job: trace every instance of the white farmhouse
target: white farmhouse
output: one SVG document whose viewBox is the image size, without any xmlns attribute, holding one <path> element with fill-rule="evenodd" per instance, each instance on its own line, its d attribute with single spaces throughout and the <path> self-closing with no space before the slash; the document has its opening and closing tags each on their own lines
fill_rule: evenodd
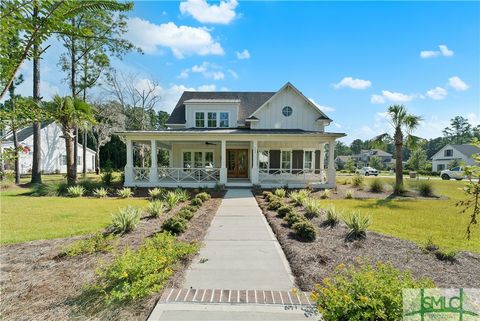
<svg viewBox="0 0 480 321">
<path fill-rule="evenodd" d="M 41 170 L 45 173 L 66 173 L 66 155 L 65 140 L 61 137 L 63 133 L 61 127 L 52 121 L 51 123 L 42 123 L 41 128 Z M 26 174 L 31 172 L 33 157 L 33 128 L 30 126 L 17 132 L 17 137 L 19 145 L 24 149 L 19 155 L 20 174 Z M 94 171 L 95 167 L 95 152 L 87 147 L 86 162 L 88 172 Z M 77 171 L 80 172 L 83 170 L 83 146 L 78 143 L 78 148 Z M 1 149 L 13 148 L 13 138 L 11 135 L 2 141 Z"/>
<path fill-rule="evenodd" d="M 459 160 L 463 162 L 467 165 L 472 165 L 475 163 L 472 155 L 480 153 L 480 149 L 475 146 L 467 144 L 457 145 L 449 144 L 445 146 L 432 156 L 432 170 L 438 172 L 447 169 L 449 163 L 455 160 Z"/>
</svg>

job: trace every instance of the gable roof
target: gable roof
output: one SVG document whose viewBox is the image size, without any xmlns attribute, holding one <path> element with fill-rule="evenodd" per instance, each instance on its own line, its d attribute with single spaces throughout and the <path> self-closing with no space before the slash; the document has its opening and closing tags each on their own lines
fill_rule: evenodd
<svg viewBox="0 0 480 321">
<path fill-rule="evenodd" d="M 230 101 L 239 102 L 238 121 L 242 122 L 276 93 L 274 92 L 199 92 L 185 91 L 180 98 L 172 113 L 167 121 L 167 125 L 178 124 L 185 124 L 186 121 L 185 116 L 185 102 L 190 101 L 204 101 L 206 100 L 215 101 L 219 100 L 224 101 Z"/>
<path fill-rule="evenodd" d="M 33 135 L 33 126 L 29 126 L 29 127 L 24 128 L 17 132 L 17 138 L 18 142 L 21 142 L 25 140 L 29 137 Z M 42 122 L 41 124 L 41 128 L 39 129 L 42 129 L 46 127 L 52 123 L 50 122 Z M 6 138 L 7 141 L 13 141 L 13 133 Z"/>
<path fill-rule="evenodd" d="M 476 154 L 480 153 L 480 149 L 473 145 L 467 144 L 459 144 L 453 145 L 453 144 L 449 146 L 451 146 L 458 151 L 469 158 L 474 154 Z"/>
</svg>

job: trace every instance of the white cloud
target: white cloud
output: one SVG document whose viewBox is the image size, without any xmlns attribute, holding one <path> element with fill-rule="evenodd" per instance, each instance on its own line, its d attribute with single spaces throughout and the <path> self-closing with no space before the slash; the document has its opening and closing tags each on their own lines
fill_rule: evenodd
<svg viewBox="0 0 480 321">
<path fill-rule="evenodd" d="M 411 95 L 405 94 L 398 92 L 392 92 L 387 90 L 383 90 L 381 95 L 375 94 L 371 96 L 371 103 L 377 104 L 381 104 L 386 102 L 387 101 L 393 102 L 396 103 L 401 103 L 411 101 L 415 96 L 416 95 Z"/>
<path fill-rule="evenodd" d="M 323 112 L 325 113 L 330 112 L 334 112 L 335 110 L 335 108 L 328 106 L 324 106 L 317 103 L 311 98 L 308 98 L 309 100 Z"/>
<path fill-rule="evenodd" d="M 249 51 L 246 49 L 242 50 L 244 51 L 238 52 L 237 50 L 236 54 L 237 58 L 241 60 L 247 59 L 251 59 L 249 58 L 251 57 Z"/>
<path fill-rule="evenodd" d="M 434 51 L 429 50 L 423 51 L 420 52 L 420 57 L 424 59 L 429 58 L 440 56 L 450 57 L 454 55 L 454 51 L 449 49 L 447 46 L 442 44 L 438 46 L 440 50 Z"/>
<path fill-rule="evenodd" d="M 198 87 L 198 91 L 215 91 L 216 89 L 216 85 L 214 84 L 205 84 L 207 85 L 203 85 Z"/>
<path fill-rule="evenodd" d="M 181 72 L 177 77 L 177 78 L 182 79 L 187 79 L 189 76 L 189 71 L 190 70 L 186 69 L 182 71 Z"/>
<path fill-rule="evenodd" d="M 371 81 L 367 80 L 357 79 L 359 78 L 354 79 L 351 77 L 344 77 L 339 83 L 332 85 L 335 87 L 334 88 L 338 89 L 344 87 L 348 87 L 354 89 L 358 89 L 360 90 L 368 88 L 371 86 Z"/>
<path fill-rule="evenodd" d="M 469 123 L 473 125 L 474 126 L 480 125 L 480 119 L 477 114 L 473 113 L 468 113 L 466 117 L 468 119 Z"/>
<path fill-rule="evenodd" d="M 195 54 L 200 56 L 211 55 L 223 55 L 224 51 L 220 43 L 215 41 L 207 28 L 199 28 L 187 26 L 178 26 L 172 22 L 158 25 L 142 19 L 135 17 L 128 20 L 128 31 L 126 36 L 129 40 L 147 53 L 151 54 L 157 52 L 159 47 L 165 47 L 170 49 L 176 58 L 180 59 L 186 56 Z"/>
<path fill-rule="evenodd" d="M 381 95 L 375 94 L 371 96 L 371 103 L 376 104 L 380 104 L 385 103 L 385 100 L 383 96 Z"/>
<path fill-rule="evenodd" d="M 420 57 L 425 59 L 426 58 L 430 58 L 435 57 L 441 54 L 440 53 L 439 51 L 421 51 L 420 53 Z"/>
<path fill-rule="evenodd" d="M 447 95 L 447 90 L 446 90 L 443 88 L 438 86 L 428 91 L 427 90 L 426 95 L 432 99 L 437 100 L 444 100 Z"/>
<path fill-rule="evenodd" d="M 192 66 L 191 68 L 184 69 L 176 78 L 183 79 L 187 79 L 191 73 L 197 73 L 203 75 L 206 79 L 221 80 L 225 79 L 225 73 L 222 67 L 216 64 L 208 62 L 204 62 L 201 64 Z M 233 69 L 228 69 L 227 71 L 234 79 L 238 79 L 238 75 Z"/>
<path fill-rule="evenodd" d="M 454 77 L 449 78 L 449 85 L 457 91 L 464 91 L 468 89 L 469 87 L 466 83 L 457 76 L 452 76 Z"/>
<path fill-rule="evenodd" d="M 223 24 L 229 24 L 236 16 L 235 8 L 237 7 L 238 3 L 236 0 L 232 0 L 222 1 L 217 5 L 214 4 L 210 5 L 204 0 L 188 0 L 180 3 L 180 12 L 183 14 L 189 14 L 195 19 L 202 23 Z"/>
<path fill-rule="evenodd" d="M 452 56 L 454 55 L 454 51 L 450 50 L 446 45 L 439 45 L 440 51 L 443 57 L 444 56 Z"/>
<path fill-rule="evenodd" d="M 234 79 L 238 79 L 239 77 L 237 73 L 234 71 L 234 70 L 230 69 L 228 71 L 230 74 Z"/>
</svg>

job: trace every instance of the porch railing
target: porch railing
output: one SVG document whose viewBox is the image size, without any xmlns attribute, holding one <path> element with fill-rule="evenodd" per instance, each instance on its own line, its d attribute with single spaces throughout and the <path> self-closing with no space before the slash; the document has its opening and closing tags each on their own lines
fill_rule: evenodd
<svg viewBox="0 0 480 321">
<path fill-rule="evenodd" d="M 324 183 L 326 180 L 324 174 L 319 171 L 321 170 L 309 169 L 290 169 L 270 168 L 268 169 L 259 169 L 259 181 L 262 182 L 267 182 L 267 181 L 281 184 L 292 183 Z"/>
<path fill-rule="evenodd" d="M 165 181 L 169 181 L 180 182 L 184 181 L 205 182 L 218 182 L 220 178 L 220 168 L 158 168 L 158 179 L 160 182 Z"/>
<path fill-rule="evenodd" d="M 133 177 L 135 181 L 137 181 L 144 182 L 149 181 L 150 169 L 149 167 L 136 167 L 134 168 L 133 169 Z"/>
</svg>

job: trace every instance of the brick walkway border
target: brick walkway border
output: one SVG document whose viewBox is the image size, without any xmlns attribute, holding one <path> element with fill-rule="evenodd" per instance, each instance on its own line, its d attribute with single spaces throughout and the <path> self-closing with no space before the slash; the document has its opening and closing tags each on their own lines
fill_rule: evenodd
<svg viewBox="0 0 480 321">
<path fill-rule="evenodd" d="M 264 304 L 287 305 L 304 305 L 312 306 L 316 304 L 310 300 L 311 293 L 299 291 L 280 291 L 258 290 L 236 290 L 214 289 L 189 289 L 167 288 L 164 291 L 158 303 L 183 303 L 187 302 L 192 303 L 219 303 L 242 304 Z"/>
</svg>

